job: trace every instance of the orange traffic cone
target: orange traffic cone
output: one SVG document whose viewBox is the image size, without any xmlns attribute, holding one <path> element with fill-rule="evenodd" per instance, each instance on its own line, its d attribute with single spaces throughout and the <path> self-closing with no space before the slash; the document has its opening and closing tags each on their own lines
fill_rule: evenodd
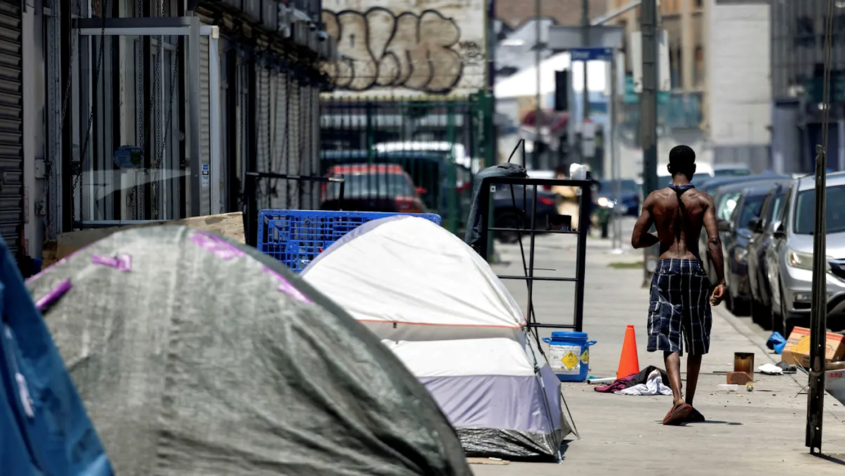
<svg viewBox="0 0 845 476">
<path fill-rule="evenodd" d="M 632 325 L 628 325 L 626 331 L 621 354 L 620 361 L 617 373 L 617 379 L 625 377 L 639 372 L 640 368 L 639 366 L 637 349 L 634 326 Z"/>
</svg>

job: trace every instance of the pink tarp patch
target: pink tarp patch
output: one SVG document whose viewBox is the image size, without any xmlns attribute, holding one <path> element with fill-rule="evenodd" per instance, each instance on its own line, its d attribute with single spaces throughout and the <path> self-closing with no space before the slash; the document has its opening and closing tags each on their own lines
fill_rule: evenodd
<svg viewBox="0 0 845 476">
<path fill-rule="evenodd" d="M 244 256 L 246 253 L 225 240 L 214 235 L 199 231 L 195 231 L 190 239 L 195 243 L 208 251 L 212 252 L 222 260 L 227 261 Z"/>
<path fill-rule="evenodd" d="M 292 285 L 293 284 L 284 277 L 271 269 L 264 266 L 264 271 L 275 277 L 280 283 L 276 289 L 304 303 L 312 303 L 312 301 L 300 291 Z"/>
</svg>

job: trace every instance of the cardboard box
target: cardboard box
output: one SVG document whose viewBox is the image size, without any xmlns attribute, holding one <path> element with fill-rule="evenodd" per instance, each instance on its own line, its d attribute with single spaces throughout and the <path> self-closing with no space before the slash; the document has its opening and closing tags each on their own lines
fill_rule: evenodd
<svg viewBox="0 0 845 476">
<path fill-rule="evenodd" d="M 116 227 L 84 230 L 59 234 L 55 243 L 49 243 L 44 245 L 42 269 L 46 268 L 76 251 L 116 232 L 134 228 L 168 225 L 182 225 L 199 230 L 211 232 L 234 240 L 241 243 L 245 243 L 245 236 L 243 222 L 243 216 L 241 212 L 234 212 L 225 214 L 195 217 L 163 222 L 154 222 Z"/>
<path fill-rule="evenodd" d="M 787 363 L 793 365 L 798 365 L 806 368 L 810 368 L 810 330 L 805 328 L 795 327 L 790 335 L 782 352 L 782 360 Z M 826 362 L 835 362 L 845 360 L 845 335 L 830 333 L 826 333 L 826 349 L 825 358 Z"/>
</svg>

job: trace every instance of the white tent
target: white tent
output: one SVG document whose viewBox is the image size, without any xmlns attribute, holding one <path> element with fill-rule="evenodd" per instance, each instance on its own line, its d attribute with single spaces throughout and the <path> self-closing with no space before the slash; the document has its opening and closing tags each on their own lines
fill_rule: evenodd
<svg viewBox="0 0 845 476">
<path fill-rule="evenodd" d="M 434 223 L 418 218 L 400 216 L 369 222 L 350 233 L 319 255 L 301 274 L 305 280 L 326 291 L 333 299 L 382 338 L 394 340 L 440 340 L 485 337 L 509 337 L 515 339 L 522 337 L 526 322 L 516 302 L 485 261 L 460 239 Z"/>
<path fill-rule="evenodd" d="M 486 262 L 459 238 L 429 221 L 413 217 L 397 216 L 367 223 L 352 232 L 323 252 L 300 274 L 304 279 L 369 327 L 426 386 L 456 429 L 466 454 L 519 458 L 542 457 L 558 458 L 560 443 L 569 430 L 561 412 L 560 384 L 543 356 L 537 349 L 534 337 L 526 332 L 526 322 L 517 304 Z"/>
</svg>

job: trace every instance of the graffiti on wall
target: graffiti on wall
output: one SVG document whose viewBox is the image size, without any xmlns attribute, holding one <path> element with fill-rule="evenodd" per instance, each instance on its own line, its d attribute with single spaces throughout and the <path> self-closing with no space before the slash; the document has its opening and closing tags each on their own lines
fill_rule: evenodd
<svg viewBox="0 0 845 476">
<path fill-rule="evenodd" d="M 337 11 L 323 10 L 322 19 L 328 34 L 335 39 L 341 57 L 337 62 L 327 66 L 327 71 L 333 78 L 338 88 L 358 92 L 384 88 L 400 88 L 421 93 L 438 94 L 449 93 L 460 87 L 468 72 L 476 76 L 478 67 L 483 71 L 486 54 L 478 35 L 463 35 L 460 22 L 436 9 L 413 11 L 395 11 L 376 6 L 362 11 L 347 9 Z"/>
</svg>

